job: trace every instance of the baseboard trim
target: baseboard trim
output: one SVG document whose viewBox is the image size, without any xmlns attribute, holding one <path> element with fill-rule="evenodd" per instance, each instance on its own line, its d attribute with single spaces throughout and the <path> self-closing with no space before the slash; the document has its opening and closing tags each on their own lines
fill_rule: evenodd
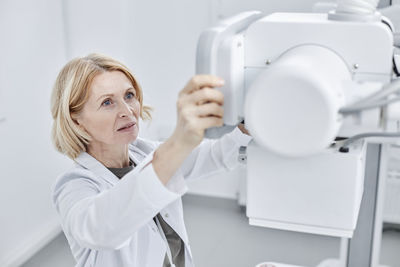
<svg viewBox="0 0 400 267">
<path fill-rule="evenodd" d="M 41 231 L 39 231 L 26 238 L 26 240 L 22 242 L 20 246 L 16 248 L 10 253 L 1 259 L 0 260 L 0 266 L 11 267 L 17 267 L 23 264 L 44 247 L 59 234 L 60 234 L 62 230 L 60 224 L 58 220 L 55 220 L 48 224 L 45 224 Z"/>
</svg>

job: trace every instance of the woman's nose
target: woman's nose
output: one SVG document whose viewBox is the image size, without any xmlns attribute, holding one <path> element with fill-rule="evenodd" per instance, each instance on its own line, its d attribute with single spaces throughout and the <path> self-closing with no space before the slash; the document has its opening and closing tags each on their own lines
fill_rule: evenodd
<svg viewBox="0 0 400 267">
<path fill-rule="evenodd" d="M 119 112 L 118 116 L 122 118 L 122 117 L 126 117 L 131 115 L 132 112 L 130 107 L 127 103 L 123 102 L 121 102 L 119 110 Z"/>
</svg>

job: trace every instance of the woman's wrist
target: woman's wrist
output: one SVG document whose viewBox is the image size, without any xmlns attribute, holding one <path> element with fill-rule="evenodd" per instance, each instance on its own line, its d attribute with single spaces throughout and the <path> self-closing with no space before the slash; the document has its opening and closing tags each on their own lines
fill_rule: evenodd
<svg viewBox="0 0 400 267">
<path fill-rule="evenodd" d="M 169 138 L 165 141 L 165 142 L 170 150 L 175 152 L 176 154 L 177 152 L 178 157 L 182 157 L 186 158 L 191 152 L 195 147 L 196 146 L 184 142 L 183 138 L 182 138 L 175 134 L 174 134 Z"/>
<path fill-rule="evenodd" d="M 155 171 L 161 181 L 164 185 L 167 184 L 170 179 L 174 174 L 180 167 L 184 161 L 194 148 L 193 147 L 182 142 L 177 136 L 173 135 L 164 142 L 164 143 L 160 145 L 154 154 L 152 163 Z"/>
</svg>

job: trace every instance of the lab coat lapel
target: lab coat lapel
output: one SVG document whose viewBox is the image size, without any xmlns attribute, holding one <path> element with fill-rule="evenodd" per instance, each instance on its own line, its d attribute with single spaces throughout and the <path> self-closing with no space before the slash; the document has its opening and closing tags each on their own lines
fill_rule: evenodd
<svg viewBox="0 0 400 267">
<path fill-rule="evenodd" d="M 96 159 L 86 152 L 82 152 L 75 160 L 78 164 L 87 169 L 91 171 L 97 176 L 102 178 L 112 185 L 114 185 L 120 180 L 102 164 Z"/>
</svg>

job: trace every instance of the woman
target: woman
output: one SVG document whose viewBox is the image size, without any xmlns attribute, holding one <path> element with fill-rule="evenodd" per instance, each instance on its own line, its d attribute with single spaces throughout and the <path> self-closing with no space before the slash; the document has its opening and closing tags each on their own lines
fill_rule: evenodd
<svg viewBox="0 0 400 267">
<path fill-rule="evenodd" d="M 205 128 L 223 125 L 223 94 L 213 88 L 223 86 L 223 81 L 217 77 L 208 75 L 194 76 L 179 94 L 177 103 L 178 119 L 174 133 L 162 144 L 139 138 L 139 118 L 150 119 L 149 108 L 144 106 L 141 88 L 132 74 L 123 64 L 111 58 L 97 54 L 71 60 L 59 73 L 52 93 L 51 108 L 54 121 L 52 136 L 56 149 L 69 157 L 75 162 L 72 168 L 57 179 L 53 191 L 54 204 L 61 218 L 62 226 L 78 266 L 98 266 L 113 267 L 136 266 L 140 267 L 175 266 L 194 266 L 183 218 L 181 196 L 186 192 L 185 179 L 202 177 L 221 170 L 228 170 L 236 167 L 239 146 L 247 145 L 251 138 L 238 129 L 218 140 L 203 141 Z"/>
</svg>

